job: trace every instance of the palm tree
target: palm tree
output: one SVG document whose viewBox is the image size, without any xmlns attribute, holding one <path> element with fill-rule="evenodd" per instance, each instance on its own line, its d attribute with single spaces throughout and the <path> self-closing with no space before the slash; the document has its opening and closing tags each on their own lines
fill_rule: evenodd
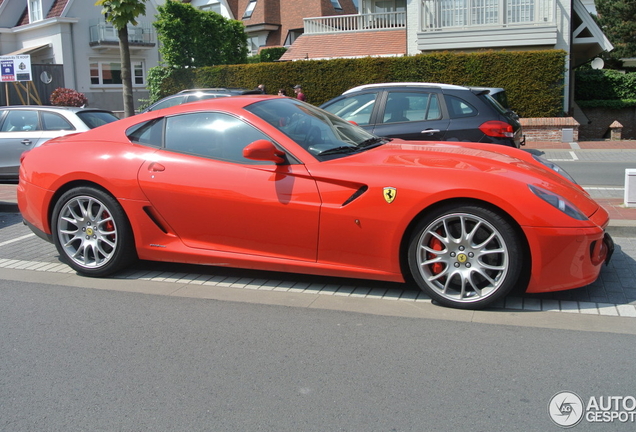
<svg viewBox="0 0 636 432">
<path fill-rule="evenodd" d="M 98 0 L 94 5 L 103 7 L 102 12 L 105 16 L 106 21 L 112 24 L 117 31 L 118 35 L 120 49 L 121 69 L 121 75 L 123 87 L 123 96 L 124 114 L 126 117 L 134 115 L 134 105 L 132 87 L 132 80 L 130 54 L 128 35 L 128 24 L 137 25 L 136 18 L 140 15 L 144 15 L 146 11 L 145 0 Z"/>
</svg>

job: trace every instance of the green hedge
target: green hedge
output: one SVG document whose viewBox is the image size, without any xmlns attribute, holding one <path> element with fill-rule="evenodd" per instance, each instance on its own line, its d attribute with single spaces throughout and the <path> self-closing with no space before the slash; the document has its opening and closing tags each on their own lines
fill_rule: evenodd
<svg viewBox="0 0 636 432">
<path fill-rule="evenodd" d="M 319 60 L 235 65 L 171 71 L 153 74 L 162 80 L 148 83 L 153 101 L 185 88 L 226 87 L 236 87 L 253 88 L 261 82 L 274 95 L 280 87 L 286 89 L 289 96 L 293 94 L 292 87 L 300 83 L 309 103 L 319 105 L 354 86 L 370 83 L 410 81 L 417 82 L 435 82 L 462 85 L 494 87 L 502 87 L 506 89 L 511 106 L 521 117 L 550 117 L 563 115 L 563 102 L 562 97 L 566 55 L 560 50 L 515 52 L 499 51 L 488 51 L 476 53 L 451 53 L 447 52 L 404 57 Z"/>
<path fill-rule="evenodd" d="M 575 77 L 576 81 L 575 92 L 575 100 L 580 107 L 618 109 L 636 106 L 636 72 L 626 73 L 614 70 L 594 70 L 593 69 L 576 71 Z"/>
</svg>

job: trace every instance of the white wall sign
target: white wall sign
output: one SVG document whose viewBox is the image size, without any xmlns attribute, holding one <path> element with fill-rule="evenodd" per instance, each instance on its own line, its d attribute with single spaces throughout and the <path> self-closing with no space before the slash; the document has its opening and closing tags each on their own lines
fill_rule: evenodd
<svg viewBox="0 0 636 432">
<path fill-rule="evenodd" d="M 14 56 L 0 56 L 0 82 L 32 81 L 31 60 L 29 55 L 18 55 Z"/>
</svg>

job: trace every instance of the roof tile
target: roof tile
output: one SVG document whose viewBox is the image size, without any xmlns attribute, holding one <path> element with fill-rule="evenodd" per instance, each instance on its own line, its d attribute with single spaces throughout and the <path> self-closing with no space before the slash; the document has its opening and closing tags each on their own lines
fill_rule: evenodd
<svg viewBox="0 0 636 432">
<path fill-rule="evenodd" d="M 399 30 L 321 34 L 300 36 L 281 58 L 281 61 L 309 59 L 319 59 L 376 56 L 401 56 L 406 54 L 406 30 Z"/>
</svg>

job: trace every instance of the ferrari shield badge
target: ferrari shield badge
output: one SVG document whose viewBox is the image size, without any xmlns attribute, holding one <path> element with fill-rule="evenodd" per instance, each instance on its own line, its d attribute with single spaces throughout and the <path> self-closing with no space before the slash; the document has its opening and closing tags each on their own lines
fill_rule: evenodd
<svg viewBox="0 0 636 432">
<path fill-rule="evenodd" d="M 387 203 L 392 203 L 395 199 L 397 192 L 396 188 L 392 187 L 385 187 L 383 190 L 383 196 Z"/>
</svg>

